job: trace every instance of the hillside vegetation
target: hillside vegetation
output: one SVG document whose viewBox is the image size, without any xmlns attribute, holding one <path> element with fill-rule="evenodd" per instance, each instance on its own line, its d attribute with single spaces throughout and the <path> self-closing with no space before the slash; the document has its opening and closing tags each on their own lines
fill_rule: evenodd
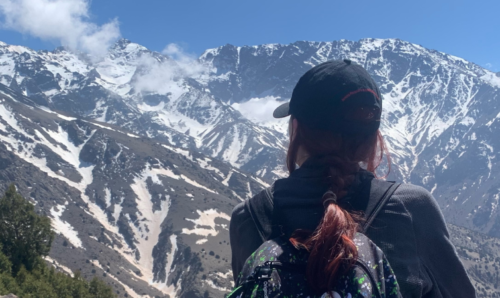
<svg viewBox="0 0 500 298">
<path fill-rule="evenodd" d="M 455 246 L 458 254 L 466 269 L 476 290 L 478 298 L 489 298 L 500 297 L 500 239 L 488 236 L 484 234 L 469 230 L 465 228 L 452 225 L 448 225 L 451 240 Z"/>
<path fill-rule="evenodd" d="M 54 236 L 51 227 L 49 218 L 36 214 L 33 205 L 18 194 L 13 183 L 0 200 L 0 296 L 12 293 L 21 298 L 63 298 L 67 297 L 82 298 L 100 298 L 115 297 L 110 287 L 95 277 L 89 282 L 82 278 L 78 272 L 71 277 L 64 273 L 58 272 L 52 267 L 48 266 L 42 258 L 48 255 Z"/>
</svg>

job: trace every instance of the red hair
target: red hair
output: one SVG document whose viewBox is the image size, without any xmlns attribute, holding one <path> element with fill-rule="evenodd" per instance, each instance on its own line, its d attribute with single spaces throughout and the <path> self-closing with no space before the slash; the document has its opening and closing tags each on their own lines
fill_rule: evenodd
<svg viewBox="0 0 500 298">
<path fill-rule="evenodd" d="M 329 184 L 329 189 L 339 200 L 346 195 L 349 187 L 353 183 L 356 174 L 364 163 L 367 170 L 374 173 L 383 160 L 385 153 L 387 157 L 388 167 L 390 171 L 390 159 L 382 136 L 379 130 L 369 135 L 363 134 L 344 135 L 328 131 L 310 129 L 299 123 L 296 131 L 291 131 L 291 135 L 294 135 L 289 145 L 287 156 L 287 166 L 290 173 L 295 171 L 299 148 L 305 151 L 309 157 L 313 157 L 326 165 L 326 171 L 325 176 Z M 332 291 L 335 281 L 353 265 L 357 258 L 357 250 L 353 239 L 359 227 L 360 215 L 352 214 L 333 201 L 323 197 L 322 199 L 325 206 L 325 212 L 322 220 L 314 232 L 299 230 L 295 231 L 290 240 L 295 247 L 305 249 L 309 252 L 306 275 L 309 284 L 313 290 L 319 294 Z M 294 120 L 293 115 L 289 121 Z"/>
</svg>

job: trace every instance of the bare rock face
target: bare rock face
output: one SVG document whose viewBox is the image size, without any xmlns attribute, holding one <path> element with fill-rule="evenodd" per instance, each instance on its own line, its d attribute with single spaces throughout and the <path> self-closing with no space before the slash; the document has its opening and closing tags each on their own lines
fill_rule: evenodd
<svg viewBox="0 0 500 298">
<path fill-rule="evenodd" d="M 7 294 L 9 295 L 1 296 L 0 297 L 1 298 L 19 298 L 13 294 Z"/>
<path fill-rule="evenodd" d="M 222 162 L 182 148 L 174 147 L 122 130 L 118 127 L 71 117 L 42 109 L 30 99 L 0 84 L 0 192 L 13 181 L 23 196 L 35 204 L 37 211 L 50 217 L 57 235 L 47 261 L 61 271 L 71 274 L 79 270 L 86 279 L 95 275 L 106 280 L 120 297 L 139 296 L 162 297 L 220 297 L 232 287 L 228 228 L 231 211 L 238 202 L 255 194 L 269 185 L 259 178 L 243 172 Z"/>
</svg>

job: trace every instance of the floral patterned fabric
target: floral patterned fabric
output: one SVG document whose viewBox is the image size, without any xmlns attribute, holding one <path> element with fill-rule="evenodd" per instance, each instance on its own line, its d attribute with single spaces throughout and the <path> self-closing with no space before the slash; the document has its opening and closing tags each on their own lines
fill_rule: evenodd
<svg viewBox="0 0 500 298">
<path fill-rule="evenodd" d="M 237 280 L 236 288 L 228 297 L 232 298 L 293 297 L 326 298 L 331 296 L 326 293 L 317 296 L 309 290 L 304 272 L 307 264 L 308 253 L 304 250 L 296 250 L 287 239 L 277 238 L 263 243 L 247 260 L 245 265 Z M 363 234 L 359 233 L 355 237 L 354 241 L 358 250 L 358 259 L 353 267 L 337 281 L 334 287 L 334 292 L 330 295 L 335 298 L 365 298 L 369 297 L 384 298 L 396 298 L 401 297 L 398 284 L 392 269 L 382 251 Z"/>
</svg>

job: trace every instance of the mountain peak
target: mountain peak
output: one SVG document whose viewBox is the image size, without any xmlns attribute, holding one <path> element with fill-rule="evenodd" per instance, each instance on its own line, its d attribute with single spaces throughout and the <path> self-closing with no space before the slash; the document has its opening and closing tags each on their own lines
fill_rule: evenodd
<svg viewBox="0 0 500 298">
<path fill-rule="evenodd" d="M 125 49 L 128 45 L 132 43 L 133 42 L 127 39 L 123 38 L 116 41 L 116 43 L 110 48 L 113 49 Z"/>
<path fill-rule="evenodd" d="M 63 46 L 59 46 L 55 48 L 52 52 L 54 53 L 58 53 L 70 51 L 69 50 L 67 47 Z"/>
<path fill-rule="evenodd" d="M 147 48 L 139 44 L 133 42 L 127 39 L 123 38 L 119 40 L 110 48 L 109 52 L 119 53 L 123 52 L 121 53 L 129 54 L 133 52 L 145 51 L 149 50 Z"/>
</svg>

